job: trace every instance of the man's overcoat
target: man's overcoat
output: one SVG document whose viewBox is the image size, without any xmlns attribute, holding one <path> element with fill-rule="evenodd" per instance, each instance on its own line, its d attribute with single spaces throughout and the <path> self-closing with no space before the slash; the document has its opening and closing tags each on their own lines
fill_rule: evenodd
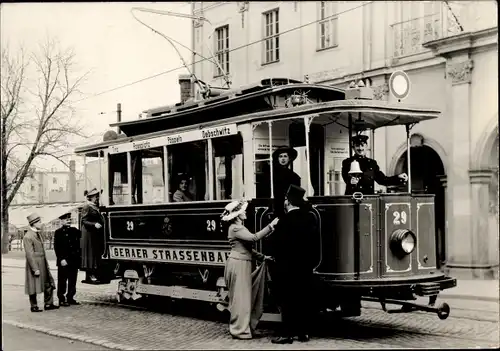
<svg viewBox="0 0 500 351">
<path fill-rule="evenodd" d="M 25 283 L 25 293 L 28 295 L 38 294 L 45 291 L 45 286 L 48 284 L 55 288 L 54 280 L 51 274 L 49 265 L 46 256 L 41 236 L 30 228 L 29 228 L 23 239 L 23 244 L 26 256 Z M 36 270 L 40 270 L 40 274 L 38 277 L 34 275 Z"/>
</svg>

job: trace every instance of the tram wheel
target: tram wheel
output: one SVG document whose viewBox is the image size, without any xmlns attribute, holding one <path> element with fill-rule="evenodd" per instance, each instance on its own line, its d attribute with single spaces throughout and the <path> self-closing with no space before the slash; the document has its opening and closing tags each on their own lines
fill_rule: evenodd
<svg viewBox="0 0 500 351">
<path fill-rule="evenodd" d="M 438 314 L 439 319 L 443 320 L 447 319 L 450 313 L 450 308 L 448 304 L 446 303 L 442 303 L 438 308 L 437 314 Z"/>
</svg>

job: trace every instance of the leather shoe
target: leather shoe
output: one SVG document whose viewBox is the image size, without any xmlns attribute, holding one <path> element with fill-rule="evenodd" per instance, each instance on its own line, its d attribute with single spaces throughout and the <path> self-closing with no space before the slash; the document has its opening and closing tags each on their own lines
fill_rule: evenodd
<svg viewBox="0 0 500 351">
<path fill-rule="evenodd" d="M 75 300 L 68 300 L 68 305 L 80 305 L 80 303 Z"/>
<path fill-rule="evenodd" d="M 31 312 L 42 312 L 44 311 L 37 306 L 33 306 L 35 307 L 31 307 Z"/>
<path fill-rule="evenodd" d="M 52 310 L 59 309 L 59 306 L 57 306 L 53 304 L 49 305 L 45 305 L 44 307 L 44 310 Z"/>
<path fill-rule="evenodd" d="M 60 301 L 59 306 L 64 306 L 65 307 L 70 306 L 70 303 L 69 303 L 65 301 L 62 302 L 61 303 Z"/>
<path fill-rule="evenodd" d="M 303 342 L 308 342 L 310 339 L 309 335 L 305 334 L 303 335 L 298 336 L 298 341 Z"/>
<path fill-rule="evenodd" d="M 274 344 L 292 344 L 293 342 L 293 338 L 289 337 L 279 337 L 272 340 L 273 345 Z"/>
</svg>

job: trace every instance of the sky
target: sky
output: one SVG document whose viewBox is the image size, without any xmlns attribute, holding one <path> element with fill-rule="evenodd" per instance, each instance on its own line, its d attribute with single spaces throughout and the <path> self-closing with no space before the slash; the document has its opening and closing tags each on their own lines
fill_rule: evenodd
<svg viewBox="0 0 500 351">
<path fill-rule="evenodd" d="M 0 9 L 0 24 L 1 46 L 8 45 L 11 51 L 21 46 L 28 51 L 35 49 L 48 37 L 57 39 L 63 48 L 71 48 L 76 52 L 77 73 L 91 72 L 81 89 L 84 94 L 81 98 L 86 98 L 73 106 L 88 129 L 89 133 L 103 135 L 105 131 L 111 129 L 108 124 L 116 122 L 116 104 L 122 103 L 122 121 L 136 119 L 141 112 L 152 107 L 173 104 L 179 101 L 180 93 L 178 82 L 178 75 L 188 72 L 182 69 L 124 88 L 97 96 L 94 95 L 162 72 L 181 67 L 182 62 L 174 48 L 163 38 L 135 20 L 130 11 L 134 7 L 138 7 L 179 12 L 189 14 L 192 6 L 187 2 L 151 3 L 30 3 L 2 4 Z M 191 46 L 191 19 L 145 13 L 135 11 L 136 16 L 157 30 L 189 47 Z M 41 167 L 47 169 L 55 168 L 64 170 L 64 166 L 48 158 L 37 163 Z M 190 50 L 178 47 L 187 63 L 191 62 Z M 92 140 L 84 140 L 83 144 L 100 141 L 96 138 Z"/>
</svg>

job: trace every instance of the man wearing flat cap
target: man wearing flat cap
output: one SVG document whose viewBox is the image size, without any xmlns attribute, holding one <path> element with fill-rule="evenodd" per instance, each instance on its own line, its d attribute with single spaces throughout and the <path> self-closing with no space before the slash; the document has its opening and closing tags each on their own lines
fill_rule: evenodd
<svg viewBox="0 0 500 351">
<path fill-rule="evenodd" d="M 275 210 L 275 216 L 279 217 L 284 214 L 284 201 L 286 193 L 292 184 L 300 187 L 301 183 L 301 178 L 294 172 L 290 168 L 294 160 L 297 158 L 298 154 L 296 150 L 291 147 L 282 146 L 275 150 L 272 155 L 273 167 L 273 182 Z"/>
<path fill-rule="evenodd" d="M 58 276 L 58 281 L 57 294 L 60 306 L 80 305 L 74 298 L 76 291 L 76 286 L 78 271 L 80 264 L 80 245 L 81 233 L 79 229 L 71 226 L 71 214 L 68 213 L 60 217 L 63 225 L 55 231 L 54 238 L 54 250 L 57 258 Z"/>
<path fill-rule="evenodd" d="M 44 292 L 44 310 L 51 310 L 60 308 L 53 304 L 53 292 L 55 288 L 54 280 L 51 274 L 49 265 L 46 256 L 41 232 L 42 224 L 40 216 L 36 213 L 32 213 L 27 218 L 29 224 L 29 228 L 23 239 L 23 244 L 26 256 L 25 283 L 25 292 L 29 297 L 31 308 L 31 312 L 42 312 L 37 303 L 37 294 Z"/>
<path fill-rule="evenodd" d="M 346 188 L 345 195 L 351 195 L 356 192 L 360 192 L 366 195 L 374 195 L 374 181 L 381 185 L 385 186 L 402 184 L 408 180 L 408 176 L 404 173 L 394 176 L 387 176 L 383 173 L 375 160 L 370 158 L 366 157 L 366 153 L 368 136 L 360 134 L 352 137 L 352 146 L 355 154 L 342 162 L 342 176 L 346 184 Z M 351 170 L 351 164 L 355 161 L 359 164 L 360 172 L 354 171 Z"/>
<path fill-rule="evenodd" d="M 308 293 L 311 288 L 314 265 L 312 243 L 314 223 L 305 205 L 304 196 L 306 191 L 300 187 L 292 184 L 289 188 L 285 197 L 284 204 L 286 213 L 280 220 L 276 227 L 274 235 L 276 238 L 275 245 L 272 255 L 275 261 L 272 272 L 271 278 L 273 282 L 273 291 L 276 295 L 276 299 L 281 313 L 282 321 L 278 336 L 271 341 L 278 344 L 292 344 L 295 336 L 303 343 L 309 340 L 309 332 L 308 327 L 311 321 L 308 304 L 303 301 L 309 301 Z"/>
</svg>

